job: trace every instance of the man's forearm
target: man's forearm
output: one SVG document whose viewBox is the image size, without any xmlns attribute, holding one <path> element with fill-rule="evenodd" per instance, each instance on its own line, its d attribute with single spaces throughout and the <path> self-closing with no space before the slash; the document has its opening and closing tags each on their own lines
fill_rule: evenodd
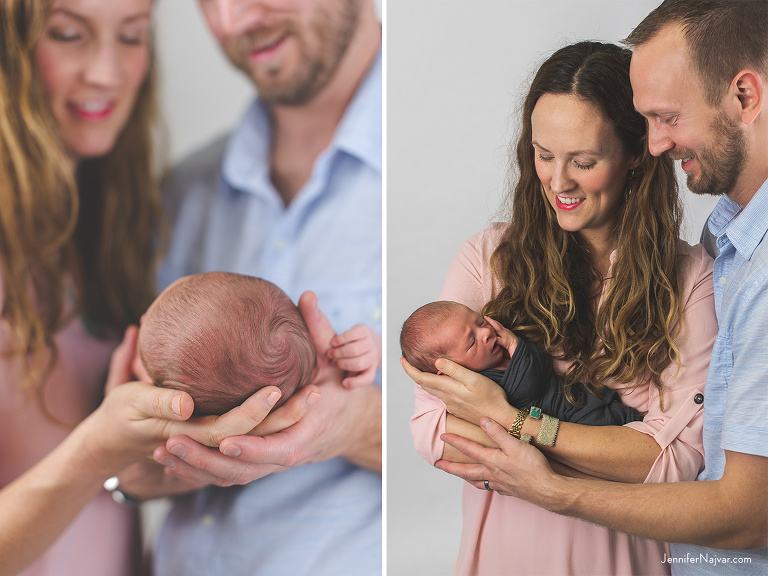
<svg viewBox="0 0 768 576">
<path fill-rule="evenodd" d="M 568 478 L 554 478 L 546 494 L 538 494 L 539 504 L 561 514 L 577 517 L 621 531 L 659 540 L 696 544 L 713 548 L 736 549 L 753 549 L 768 546 L 768 459 L 757 456 L 727 452 L 726 472 L 721 480 L 706 482 L 682 482 L 636 485 Z"/>
<path fill-rule="evenodd" d="M 359 428 L 353 432 L 356 436 L 356 440 L 352 443 L 350 447 L 343 455 L 347 460 L 357 465 L 381 474 L 382 470 L 382 390 L 378 386 L 372 385 L 355 389 L 353 392 L 359 394 L 357 405 L 357 421 Z"/>
</svg>

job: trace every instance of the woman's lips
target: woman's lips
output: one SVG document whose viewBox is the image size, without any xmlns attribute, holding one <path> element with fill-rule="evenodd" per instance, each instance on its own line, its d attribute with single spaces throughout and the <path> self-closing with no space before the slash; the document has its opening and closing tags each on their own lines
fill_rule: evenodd
<svg viewBox="0 0 768 576">
<path fill-rule="evenodd" d="M 72 102 L 67 104 L 68 110 L 81 120 L 91 122 L 96 122 L 104 120 L 110 116 L 116 106 L 113 101 L 100 101 Z"/>
<path fill-rule="evenodd" d="M 555 195 L 556 204 L 559 209 L 566 210 L 572 210 L 581 205 L 585 200 L 585 198 L 575 199 L 568 199 L 571 203 L 567 203 L 561 200 L 561 198 L 557 195 Z"/>
</svg>

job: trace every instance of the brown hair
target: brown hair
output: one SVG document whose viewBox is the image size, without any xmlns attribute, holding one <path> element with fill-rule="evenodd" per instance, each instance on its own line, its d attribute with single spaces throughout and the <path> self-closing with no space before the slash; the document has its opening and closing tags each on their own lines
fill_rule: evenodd
<svg viewBox="0 0 768 576">
<path fill-rule="evenodd" d="M 316 362 L 315 350 L 305 323 L 297 308 L 282 290 L 266 280 L 237 274 L 216 272 L 189 276 L 174 283 L 161 294 L 142 320 L 139 341 L 139 350 L 143 363 L 156 385 L 184 390 L 192 395 L 195 405 L 195 414 L 221 414 L 239 405 L 257 390 L 269 385 L 277 385 L 283 392 L 278 405 L 287 400 L 294 391 L 309 382 Z"/>
<path fill-rule="evenodd" d="M 629 75 L 630 51 L 608 43 L 582 42 L 559 49 L 541 65 L 525 98 L 522 111 L 522 127 L 515 151 L 519 176 L 512 193 L 511 221 L 491 259 L 492 269 L 504 287 L 486 306 L 483 312 L 556 357 L 573 363 L 564 375 L 566 395 L 571 399 L 570 389 L 575 382 L 584 382 L 598 394 L 609 378 L 626 384 L 639 378 L 651 380 L 661 391 L 660 373 L 678 356 L 671 328 L 679 311 L 676 254 L 682 211 L 671 159 L 651 157 L 645 144 L 645 120 L 633 108 Z M 570 233 L 560 228 L 535 170 L 530 115 L 542 94 L 572 94 L 595 106 L 612 125 L 627 154 L 641 158 L 641 164 L 627 177 L 627 191 L 616 226 L 617 252 L 607 293 L 598 310 L 594 312 L 595 287 L 604 280 L 592 264 L 588 246 L 578 233 Z"/>
<path fill-rule="evenodd" d="M 768 3 L 764 0 L 666 0 L 644 19 L 623 42 L 631 47 L 639 47 L 653 39 L 667 25 L 681 25 L 709 105 L 717 106 L 730 83 L 740 70 L 751 68 L 768 75 Z"/>
<path fill-rule="evenodd" d="M 134 110 L 112 151 L 104 157 L 83 162 L 75 178 L 37 75 L 34 53 L 38 41 L 43 33 L 51 2 L 32 0 L 3 0 L 0 11 L 0 146 L 0 273 L 2 280 L 2 320 L 11 337 L 11 348 L 3 353 L 28 362 L 24 387 L 34 390 L 40 403 L 46 375 L 56 358 L 53 336 L 73 314 L 81 313 L 88 327 L 99 336 L 120 334 L 126 326 L 137 321 L 154 296 L 154 269 L 161 213 L 159 198 L 151 167 L 153 144 L 151 129 L 156 114 L 154 64 L 142 85 Z"/>
<path fill-rule="evenodd" d="M 403 357 L 413 366 L 423 372 L 437 373 L 435 363 L 438 358 L 447 356 L 447 349 L 440 344 L 440 339 L 436 337 L 436 332 L 460 304 L 450 301 L 436 301 L 422 306 L 412 313 L 402 326 L 400 337 L 400 346 Z"/>
</svg>

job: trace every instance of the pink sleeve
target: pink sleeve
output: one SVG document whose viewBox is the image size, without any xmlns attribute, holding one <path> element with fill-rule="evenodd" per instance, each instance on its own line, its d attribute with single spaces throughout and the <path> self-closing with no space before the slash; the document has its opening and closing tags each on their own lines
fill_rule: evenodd
<svg viewBox="0 0 768 576">
<path fill-rule="evenodd" d="M 642 422 L 635 422 L 626 425 L 652 436 L 661 447 L 661 451 L 644 482 L 665 482 L 694 480 L 704 464 L 703 434 L 703 397 L 712 348 L 717 334 L 712 277 L 712 261 L 701 246 L 690 247 L 681 243 L 681 281 L 683 285 L 683 322 L 676 342 L 680 356 L 681 364 L 673 363 L 663 374 L 664 389 L 662 410 L 658 391 L 655 386 L 639 387 L 623 397 L 625 404 L 632 405 L 642 412 L 648 411 Z"/>
<path fill-rule="evenodd" d="M 504 225 L 495 224 L 482 232 L 473 236 L 460 247 L 449 268 L 439 299 L 459 302 L 478 312 L 492 296 L 495 289 L 495 282 L 490 271 L 490 257 L 497 244 Z M 442 401 L 423 390 L 420 386 L 415 385 L 415 410 L 410 421 L 410 428 L 416 451 L 432 465 L 443 456 L 444 443 L 439 437 L 446 431 L 446 408 Z"/>
</svg>

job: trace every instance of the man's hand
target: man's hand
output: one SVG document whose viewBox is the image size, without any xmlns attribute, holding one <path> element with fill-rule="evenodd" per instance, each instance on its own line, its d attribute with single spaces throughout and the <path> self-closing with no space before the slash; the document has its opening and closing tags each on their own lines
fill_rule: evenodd
<svg viewBox="0 0 768 576">
<path fill-rule="evenodd" d="M 441 438 L 477 464 L 464 464 L 441 460 L 436 463 L 436 467 L 464 479 L 478 489 L 485 489 L 485 481 L 488 481 L 490 489 L 503 495 L 519 497 L 540 506 L 552 509 L 557 503 L 544 497 L 557 491 L 552 488 L 558 482 L 559 476 L 553 472 L 545 456 L 537 449 L 514 438 L 498 423 L 486 417 L 481 422 L 481 427 L 492 442 L 500 448 L 487 447 L 453 434 L 444 434 Z"/>
<path fill-rule="evenodd" d="M 243 435 L 230 437 L 221 441 L 218 451 L 207 448 L 185 436 L 175 436 L 154 453 L 155 460 L 168 467 L 171 472 L 187 479 L 224 486 L 247 483 L 272 473 L 300 465 L 340 456 L 372 470 L 381 471 L 381 389 L 373 385 L 347 390 L 342 384 L 343 372 L 331 363 L 327 355 L 334 332 L 326 317 L 318 310 L 316 295 L 307 291 L 299 300 L 299 308 L 309 329 L 317 354 L 318 364 L 313 375 L 313 391 L 300 390 L 275 412 L 267 417 L 254 431 L 265 436 Z M 303 414 L 297 422 L 295 414 Z"/>
</svg>

